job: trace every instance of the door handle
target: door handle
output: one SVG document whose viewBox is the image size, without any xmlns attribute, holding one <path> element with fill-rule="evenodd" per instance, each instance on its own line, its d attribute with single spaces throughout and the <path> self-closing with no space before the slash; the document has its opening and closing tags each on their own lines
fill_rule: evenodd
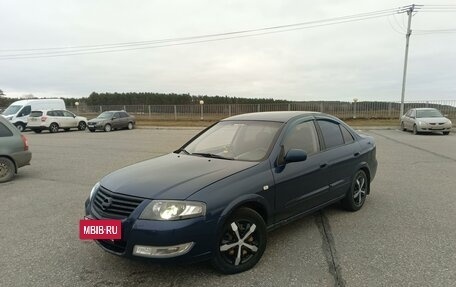
<svg viewBox="0 0 456 287">
<path fill-rule="evenodd" d="M 321 163 L 320 166 L 320 168 L 324 168 L 327 167 L 328 163 Z"/>
<path fill-rule="evenodd" d="M 358 152 L 357 152 L 353 154 L 355 155 L 353 156 L 357 157 L 361 154 Z"/>
</svg>

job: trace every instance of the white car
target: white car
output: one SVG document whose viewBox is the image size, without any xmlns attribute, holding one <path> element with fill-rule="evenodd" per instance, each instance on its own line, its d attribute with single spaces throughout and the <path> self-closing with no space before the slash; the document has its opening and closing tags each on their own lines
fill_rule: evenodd
<svg viewBox="0 0 456 287">
<path fill-rule="evenodd" d="M 52 133 L 55 133 L 62 129 L 66 131 L 70 130 L 72 128 L 76 128 L 79 130 L 85 130 L 87 126 L 87 118 L 83 117 L 77 116 L 71 112 L 64 110 L 41 110 L 39 111 L 32 111 L 29 117 L 27 127 L 37 133 L 41 133 L 43 129 L 44 130 L 48 130 Z"/>
<path fill-rule="evenodd" d="M 401 117 L 401 128 L 403 131 L 410 130 L 415 134 L 422 132 L 441 132 L 445 135 L 448 135 L 450 133 L 452 126 L 452 122 L 442 114 L 439 110 L 432 108 L 417 108 L 413 109 L 410 109 L 406 114 Z"/>
</svg>

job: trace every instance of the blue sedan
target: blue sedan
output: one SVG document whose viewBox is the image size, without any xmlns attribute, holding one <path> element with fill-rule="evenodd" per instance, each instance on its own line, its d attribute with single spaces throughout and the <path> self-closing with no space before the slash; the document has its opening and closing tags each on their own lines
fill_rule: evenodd
<svg viewBox="0 0 456 287">
<path fill-rule="evenodd" d="M 267 231 L 339 201 L 348 211 L 357 211 L 362 207 L 370 190 L 370 184 L 375 176 L 377 167 L 376 146 L 373 138 L 359 134 L 339 119 L 323 113 L 307 112 L 265 112 L 234 116 L 220 121 L 201 132 L 180 148 L 172 153 L 126 167 L 109 174 L 94 186 L 85 205 L 86 216 L 95 219 L 120 219 L 122 223 L 122 238 L 118 240 L 95 240 L 104 250 L 117 255 L 133 257 L 142 257 L 159 262 L 172 262 L 177 263 L 211 260 L 216 269 L 227 274 L 242 272 L 251 268 L 259 261 L 265 250 L 267 242 Z"/>
</svg>

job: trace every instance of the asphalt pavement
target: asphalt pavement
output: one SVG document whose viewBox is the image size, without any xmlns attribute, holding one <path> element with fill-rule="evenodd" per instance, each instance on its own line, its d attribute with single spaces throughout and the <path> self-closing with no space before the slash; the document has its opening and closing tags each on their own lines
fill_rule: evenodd
<svg viewBox="0 0 456 287">
<path fill-rule="evenodd" d="M 199 131 L 195 129 L 137 129 L 132 131 L 100 132 L 64 132 L 56 134 L 26 132 L 33 154 L 32 165 L 21 169 L 13 181 L 0 186 L 0 286 L 250 286 L 454 286 L 456 279 L 456 135 L 414 135 L 396 130 L 372 130 L 362 131 L 375 137 L 377 145 L 378 171 L 363 209 L 354 213 L 344 211 L 337 204 L 269 233 L 269 242 L 262 259 L 254 269 L 240 274 L 227 276 L 215 272 L 208 263 L 181 266 L 156 264 L 118 257 L 104 252 L 94 242 L 78 240 L 78 221 L 82 218 L 84 202 L 92 186 L 103 176 L 119 168 L 172 151 Z"/>
</svg>

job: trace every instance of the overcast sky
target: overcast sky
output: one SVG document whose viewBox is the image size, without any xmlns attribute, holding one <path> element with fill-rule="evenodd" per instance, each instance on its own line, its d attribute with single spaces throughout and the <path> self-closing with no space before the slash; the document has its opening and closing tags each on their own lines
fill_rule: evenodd
<svg viewBox="0 0 456 287">
<path fill-rule="evenodd" d="M 405 41 L 406 14 L 329 26 L 251 37 L 186 45 L 110 53 L 29 59 L 0 60 L 0 88 L 8 96 L 15 97 L 30 93 L 40 97 L 86 97 L 92 92 L 147 92 L 182 93 L 213 96 L 262 97 L 300 101 L 311 100 L 400 100 Z M 410 1 L 347 0 L 343 1 L 273 1 L 259 0 L 215 1 L 211 0 L 165 1 L 138 0 L 132 1 L 96 0 L 84 1 L 42 0 L 38 1 L 4 0 L 0 2 L 0 56 L 18 53 L 10 50 L 105 44 L 154 40 L 244 30 L 324 19 L 409 5 Z M 411 35 L 406 100 L 456 100 L 456 33 L 435 33 L 426 35 Z M 412 29 L 456 29 L 455 12 L 418 12 L 412 19 Z"/>
</svg>

